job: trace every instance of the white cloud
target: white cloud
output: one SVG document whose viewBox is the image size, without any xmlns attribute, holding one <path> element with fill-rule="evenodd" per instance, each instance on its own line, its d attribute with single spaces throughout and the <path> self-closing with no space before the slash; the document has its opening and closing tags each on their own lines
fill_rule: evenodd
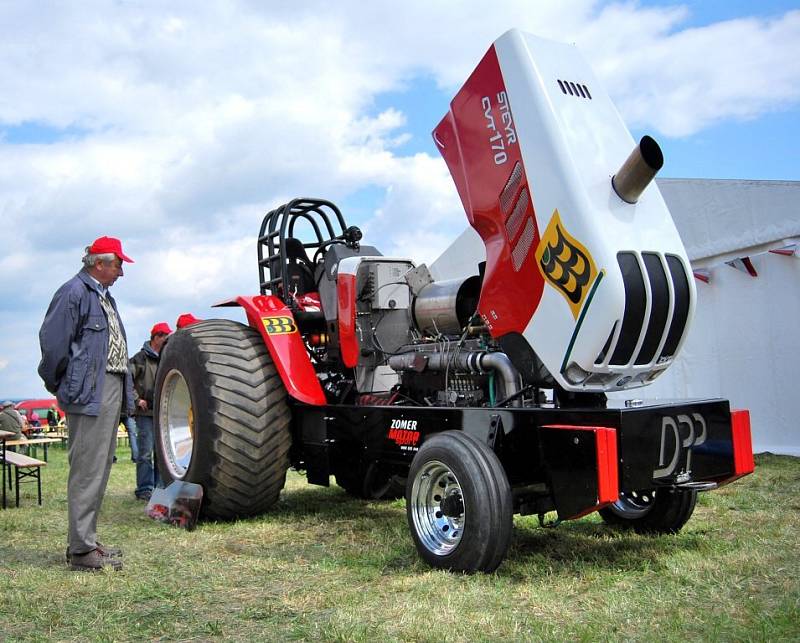
<svg viewBox="0 0 800 643">
<path fill-rule="evenodd" d="M 686 7 L 644 8 L 635 3 L 604 4 L 588 0 L 537 2 L 502 0 L 490 5 L 454 2 L 309 2 L 297 7 L 245 1 L 164 6 L 158 3 L 114 3 L 97 1 L 78 4 L 50 3 L 45 21 L 36 5 L 5 3 L 0 8 L 0 75 L 5 80 L 0 105 L 0 128 L 33 122 L 67 130 L 65 139 L 46 145 L 0 145 L 0 213 L 4 230 L 11 233 L 0 262 L 0 352 L 9 363 L 0 376 L 0 393 L 38 392 L 36 333 L 53 290 L 77 270 L 83 246 L 102 234 L 118 235 L 136 262 L 114 289 L 135 347 L 153 323 L 189 311 L 201 316 L 217 314 L 206 306 L 224 297 L 256 291 L 255 237 L 264 211 L 299 194 L 343 200 L 368 187 L 385 195 L 364 225 L 365 239 L 385 252 L 430 261 L 466 225 L 463 210 L 445 166 L 434 152 L 404 157 L 408 115 L 393 107 L 375 115 L 371 110 L 377 94 L 409 86 L 417 76 L 433 77 L 448 95 L 455 91 L 493 40 L 511 26 L 580 45 L 631 124 L 669 135 L 686 135 L 724 119 L 752 118 L 800 101 L 800 11 L 768 19 L 747 18 L 681 31 Z"/>
<path fill-rule="evenodd" d="M 669 136 L 685 136 L 726 119 L 751 119 L 770 111 L 780 110 L 800 101 L 800 67 L 794 61 L 800 59 L 800 11 L 794 11 L 776 19 L 739 19 L 669 34 L 652 41 L 622 43 L 613 58 L 614 63 L 604 68 L 607 83 L 627 121 L 634 126 L 649 126 Z"/>
</svg>

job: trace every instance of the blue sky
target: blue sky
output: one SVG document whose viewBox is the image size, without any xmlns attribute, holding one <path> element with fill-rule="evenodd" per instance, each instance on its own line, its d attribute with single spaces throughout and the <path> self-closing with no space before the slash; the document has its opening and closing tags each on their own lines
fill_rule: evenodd
<svg viewBox="0 0 800 643">
<path fill-rule="evenodd" d="M 44 392 L 34 370 L 39 359 L 36 332 L 53 291 L 77 270 L 83 247 L 100 235 L 119 236 L 135 262 L 114 289 L 135 351 L 153 324 L 189 311 L 200 317 L 220 314 L 208 306 L 216 300 L 256 291 L 255 235 L 264 212 L 296 195 L 320 196 L 338 202 L 350 222 L 362 226 L 367 240 L 385 252 L 431 262 L 467 224 L 451 180 L 431 141 L 430 132 L 446 112 L 450 100 L 494 39 L 511 27 L 576 44 L 595 69 L 634 135 L 651 134 L 665 151 L 664 177 L 800 180 L 800 2 L 679 2 L 567 0 L 496 0 L 488 14 L 479 3 L 412 0 L 402 3 L 309 0 L 300 6 L 220 0 L 185 6 L 88 0 L 80 5 L 52 4 L 44 18 L 35 3 L 0 4 L 0 76 L 5 80 L 0 102 L 0 221 L 13 235 L 0 261 L 0 397 L 38 396 Z"/>
<path fill-rule="evenodd" d="M 800 180 L 800 107 L 796 102 L 747 119 L 725 119 L 690 136 L 672 137 L 655 134 L 665 154 L 665 165 L 661 175 L 672 178 L 753 179 L 762 180 Z M 399 109 L 405 114 L 411 137 L 407 143 L 398 149 L 406 153 L 432 152 L 430 132 L 444 114 L 452 94 L 439 87 L 431 76 L 417 76 L 402 89 L 376 95 L 372 111 L 376 114 L 389 108 Z M 780 16 L 788 11 L 800 9 L 800 2 L 766 0 L 759 2 L 740 0 L 704 0 L 689 2 L 646 1 L 637 3 L 642 6 L 659 7 L 684 6 L 688 8 L 687 17 L 679 23 L 681 30 L 708 26 L 720 22 L 755 16 L 766 18 Z M 637 139 L 646 134 L 652 134 L 652 130 L 633 127 L 632 132 Z M 787 58 L 786 65 L 799 65 L 798 61 Z"/>
<path fill-rule="evenodd" d="M 675 178 L 702 178 L 780 180 L 800 180 L 800 106 L 796 103 L 778 108 L 754 118 L 741 121 L 723 121 L 689 137 L 659 139 L 665 155 L 664 176 Z M 719 22 L 754 16 L 773 18 L 800 8 L 800 2 L 783 0 L 705 0 L 683 3 L 691 10 L 682 28 L 704 27 Z M 648 1 L 639 3 L 644 6 L 668 6 L 674 3 Z M 799 64 L 787 56 L 784 64 L 795 65 Z M 634 130 L 634 134 L 643 134 L 644 130 Z"/>
</svg>

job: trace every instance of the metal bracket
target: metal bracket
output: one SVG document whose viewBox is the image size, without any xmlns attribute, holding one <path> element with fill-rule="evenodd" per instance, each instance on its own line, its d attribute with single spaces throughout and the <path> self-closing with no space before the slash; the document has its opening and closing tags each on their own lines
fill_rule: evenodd
<svg viewBox="0 0 800 643">
<path fill-rule="evenodd" d="M 502 420 L 499 414 L 492 414 L 490 424 L 489 431 L 487 437 L 487 445 L 493 450 L 495 450 L 496 445 L 499 434 L 503 431 L 503 427 Z"/>
</svg>

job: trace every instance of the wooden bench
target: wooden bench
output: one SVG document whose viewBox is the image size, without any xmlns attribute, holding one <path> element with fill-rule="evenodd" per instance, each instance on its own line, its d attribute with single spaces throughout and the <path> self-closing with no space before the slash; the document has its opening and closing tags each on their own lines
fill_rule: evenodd
<svg viewBox="0 0 800 643">
<path fill-rule="evenodd" d="M 19 507 L 20 495 L 20 482 L 27 481 L 37 480 L 38 503 L 41 507 L 42 502 L 41 485 L 41 467 L 46 466 L 46 462 L 21 454 L 11 451 L 6 451 L 4 455 L 5 459 L 3 463 L 3 467 L 8 469 L 8 478 L 9 490 L 12 486 L 11 468 L 13 465 L 15 473 L 14 480 L 16 488 L 16 507 Z M 3 493 L 5 503 L 5 492 L 4 495 Z"/>
<path fill-rule="evenodd" d="M 6 440 L 7 447 L 15 446 L 18 447 L 25 447 L 25 454 L 35 458 L 38 456 L 37 451 L 38 446 L 42 444 L 44 451 L 44 461 L 48 462 L 48 444 L 62 444 L 62 440 L 57 438 L 42 437 L 44 438 L 32 438 L 20 440 Z"/>
<path fill-rule="evenodd" d="M 66 445 L 68 441 L 68 437 L 69 437 L 67 432 L 51 432 L 44 435 L 50 439 L 58 440 L 64 445 Z"/>
</svg>

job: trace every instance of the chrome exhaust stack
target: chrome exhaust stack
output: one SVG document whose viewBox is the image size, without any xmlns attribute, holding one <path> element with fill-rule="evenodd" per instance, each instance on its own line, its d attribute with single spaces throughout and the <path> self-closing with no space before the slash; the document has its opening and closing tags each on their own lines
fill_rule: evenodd
<svg viewBox="0 0 800 643">
<path fill-rule="evenodd" d="M 663 166 L 664 161 L 662 152 L 657 142 L 652 137 L 645 135 L 640 141 L 617 172 L 612 178 L 612 186 L 617 195 L 624 201 L 630 204 L 635 204 L 642 193 L 654 178 L 656 174 Z"/>
</svg>

